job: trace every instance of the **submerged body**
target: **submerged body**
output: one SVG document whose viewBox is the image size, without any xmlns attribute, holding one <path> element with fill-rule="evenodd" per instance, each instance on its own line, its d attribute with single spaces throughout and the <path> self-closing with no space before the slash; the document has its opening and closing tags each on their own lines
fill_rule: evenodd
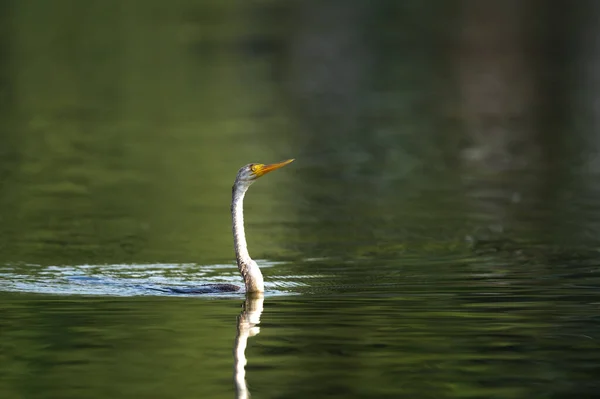
<svg viewBox="0 0 600 399">
<path fill-rule="evenodd" d="M 242 287 L 232 284 L 217 283 L 213 284 L 204 284 L 199 286 L 189 287 L 171 287 L 166 290 L 160 288 L 160 291 L 175 294 L 186 294 L 191 295 L 204 294 L 231 293 L 240 291 Z"/>
</svg>

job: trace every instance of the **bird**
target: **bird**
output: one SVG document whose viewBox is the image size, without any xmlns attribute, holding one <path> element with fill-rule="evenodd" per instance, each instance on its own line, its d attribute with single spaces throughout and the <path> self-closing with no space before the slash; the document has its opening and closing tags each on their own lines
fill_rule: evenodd
<svg viewBox="0 0 600 399">
<path fill-rule="evenodd" d="M 262 273 L 256 262 L 250 256 L 248 251 L 244 227 L 243 203 L 244 197 L 249 187 L 259 178 L 266 174 L 290 164 L 295 159 L 289 159 L 281 162 L 270 164 L 251 163 L 240 168 L 238 172 L 232 188 L 232 199 L 231 206 L 233 238 L 236 258 L 238 269 L 244 281 L 246 293 L 260 293 L 264 292 L 264 281 Z"/>
<path fill-rule="evenodd" d="M 246 294 L 264 293 L 264 281 L 262 273 L 258 265 L 250 256 L 248 251 L 244 225 L 243 202 L 246 193 L 249 188 L 257 179 L 294 161 L 294 159 L 289 159 L 284 161 L 271 164 L 251 163 L 244 166 L 239 169 L 234 183 L 232 187 L 232 198 L 231 207 L 233 240 L 238 270 L 243 278 Z M 175 287 L 167 288 L 168 292 L 179 294 L 205 294 L 216 293 L 237 292 L 242 289 L 234 284 L 224 284 L 214 283 L 212 284 L 204 284 L 194 287 Z"/>
</svg>

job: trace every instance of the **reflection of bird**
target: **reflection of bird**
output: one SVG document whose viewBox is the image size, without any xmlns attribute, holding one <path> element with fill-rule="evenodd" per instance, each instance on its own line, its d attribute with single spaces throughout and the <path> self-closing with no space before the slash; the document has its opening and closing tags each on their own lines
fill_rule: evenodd
<svg viewBox="0 0 600 399">
<path fill-rule="evenodd" d="M 263 276 L 256 262 L 252 260 L 248 252 L 244 228 L 243 213 L 243 200 L 246 192 L 252 183 L 260 177 L 272 171 L 280 168 L 292 162 L 293 158 L 279 163 L 266 165 L 262 164 L 249 164 L 243 167 L 239 170 L 234 184 L 232 190 L 232 200 L 231 207 L 234 244 L 238 268 L 244 280 L 246 292 L 264 292 Z"/>
<path fill-rule="evenodd" d="M 237 327 L 237 332 L 234 349 L 234 377 L 237 395 L 237 399 L 246 399 L 250 397 L 245 378 L 246 374 L 245 369 L 247 362 L 245 351 L 247 346 L 248 338 L 257 335 L 260 331 L 260 327 L 258 327 L 263 309 L 264 295 L 259 293 L 254 293 L 246 296 L 242 311 L 238 318 Z"/>
</svg>

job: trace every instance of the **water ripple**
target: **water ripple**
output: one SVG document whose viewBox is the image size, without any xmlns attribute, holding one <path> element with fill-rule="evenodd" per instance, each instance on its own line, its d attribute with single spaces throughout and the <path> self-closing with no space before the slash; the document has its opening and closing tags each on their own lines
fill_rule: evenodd
<svg viewBox="0 0 600 399">
<path fill-rule="evenodd" d="M 150 263 L 146 264 L 107 264 L 57 265 L 45 266 L 29 264 L 0 266 L 0 291 L 23 292 L 68 295 L 97 295 L 120 296 L 158 295 L 194 295 L 168 292 L 169 288 L 185 289 L 196 287 L 203 284 L 232 284 L 243 286 L 236 264 L 199 265 L 191 263 Z M 265 285 L 268 295 L 293 294 L 288 290 L 306 285 L 298 281 L 315 276 L 291 276 L 270 276 Z M 259 260 L 262 269 L 278 266 L 281 262 Z M 208 296 L 240 296 L 241 293 L 215 293 Z"/>
</svg>

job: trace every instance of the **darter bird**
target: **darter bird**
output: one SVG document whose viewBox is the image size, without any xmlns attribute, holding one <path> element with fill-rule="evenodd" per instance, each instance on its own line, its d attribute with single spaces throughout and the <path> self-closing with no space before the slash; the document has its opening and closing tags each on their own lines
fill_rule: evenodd
<svg viewBox="0 0 600 399">
<path fill-rule="evenodd" d="M 256 262 L 251 258 L 248 251 L 244 227 L 243 202 L 245 194 L 250 186 L 259 178 L 294 161 L 294 158 L 281 162 L 267 165 L 258 163 L 253 163 L 246 165 L 239 169 L 232 190 L 232 199 L 231 206 L 233 239 L 238 269 L 244 281 L 246 293 L 260 293 L 264 292 L 264 280 L 260 269 Z M 182 288 L 169 288 L 168 291 L 173 293 L 194 294 L 231 292 L 240 291 L 240 287 L 232 284 L 218 284 L 204 284 L 196 287 Z"/>
<path fill-rule="evenodd" d="M 232 200 L 231 207 L 233 235 L 236 258 L 239 272 L 242 275 L 247 293 L 256 292 L 264 292 L 264 282 L 262 274 L 256 262 L 251 259 L 248 251 L 244 227 L 243 212 L 243 203 L 244 197 L 249 187 L 259 178 L 270 172 L 280 168 L 294 161 L 294 158 L 281 162 L 267 165 L 255 163 L 244 166 L 239 170 L 234 184 L 232 188 Z"/>
</svg>

